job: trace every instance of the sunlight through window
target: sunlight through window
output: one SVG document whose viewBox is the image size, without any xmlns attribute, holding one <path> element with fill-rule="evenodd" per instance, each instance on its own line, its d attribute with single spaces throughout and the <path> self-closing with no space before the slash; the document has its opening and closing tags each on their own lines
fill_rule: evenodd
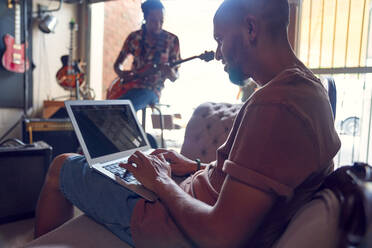
<svg viewBox="0 0 372 248">
<path fill-rule="evenodd" d="M 174 83 L 167 81 L 165 84 L 165 88 L 162 92 L 161 103 L 167 104 L 171 105 L 171 110 L 182 114 L 184 119 L 188 119 L 195 108 L 200 104 L 207 101 L 216 102 L 223 102 L 238 103 L 237 96 L 239 88 L 230 83 L 228 76 L 224 70 L 220 61 L 215 61 L 206 62 L 196 59 L 182 64 L 180 68 L 180 78 Z M 181 49 L 181 55 L 183 59 L 200 54 L 207 50 L 211 50 L 215 51 L 217 45 L 213 37 L 213 15 L 223 0 L 207 0 L 203 1 L 193 0 L 162 0 L 165 7 L 165 16 L 164 29 L 173 33 L 179 37 Z"/>
</svg>

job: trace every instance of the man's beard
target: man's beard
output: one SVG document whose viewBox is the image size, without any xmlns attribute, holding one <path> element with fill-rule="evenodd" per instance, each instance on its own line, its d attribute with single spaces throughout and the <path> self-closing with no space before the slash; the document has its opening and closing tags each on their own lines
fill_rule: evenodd
<svg viewBox="0 0 372 248">
<path fill-rule="evenodd" d="M 230 81 L 234 84 L 239 86 L 243 86 L 244 84 L 244 80 L 246 79 L 243 73 L 240 69 L 236 67 L 231 67 L 233 68 L 229 68 L 228 72 Z"/>
<path fill-rule="evenodd" d="M 228 54 L 232 55 L 231 57 L 226 60 L 232 62 L 227 64 L 232 67 L 229 67 L 228 70 L 229 78 L 232 83 L 238 85 L 238 86 L 242 86 L 244 85 L 244 81 L 246 78 L 242 70 L 239 65 L 241 61 L 238 59 L 242 57 L 242 52 L 245 50 L 244 43 L 243 39 L 241 35 L 235 35 L 235 45 L 233 46 Z"/>
</svg>

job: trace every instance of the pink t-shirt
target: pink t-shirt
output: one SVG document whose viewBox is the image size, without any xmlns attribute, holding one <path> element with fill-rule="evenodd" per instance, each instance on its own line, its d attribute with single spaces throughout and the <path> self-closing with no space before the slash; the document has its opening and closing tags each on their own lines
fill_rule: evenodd
<svg viewBox="0 0 372 248">
<path fill-rule="evenodd" d="M 308 200 L 321 183 L 324 178 L 333 168 L 333 159 L 340 147 L 340 140 L 335 130 L 332 112 L 326 91 L 319 80 L 308 70 L 302 67 L 294 67 L 281 73 L 254 94 L 243 106 L 236 118 L 227 140 L 217 151 L 217 160 L 205 169 L 197 172 L 184 181 L 180 185 L 188 194 L 210 205 L 214 205 L 217 199 L 224 180 L 227 174 L 250 186 L 276 196 L 275 211 L 271 211 L 258 229 L 247 247 L 270 247 L 284 230 L 287 223 L 298 208 Z M 135 207 L 131 221 L 131 231 L 136 247 L 192 247 L 160 201 L 153 203 L 140 200 Z"/>
</svg>

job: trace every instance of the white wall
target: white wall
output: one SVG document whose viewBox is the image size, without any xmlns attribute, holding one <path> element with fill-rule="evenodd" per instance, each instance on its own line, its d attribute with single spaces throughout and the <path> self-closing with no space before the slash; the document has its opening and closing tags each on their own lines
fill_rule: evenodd
<svg viewBox="0 0 372 248">
<path fill-rule="evenodd" d="M 41 111 L 43 105 L 43 101 L 49 99 L 70 94 L 57 84 L 55 75 L 62 66 L 60 59 L 61 56 L 68 54 L 68 50 L 70 43 L 70 37 L 69 22 L 73 17 L 77 22 L 77 5 L 73 4 L 63 4 L 61 11 L 51 13 L 59 20 L 54 33 L 45 34 L 40 31 L 37 26 L 38 22 L 35 21 L 33 29 L 33 59 L 36 67 L 33 73 L 34 93 L 34 108 L 36 111 Z M 50 10 L 59 4 L 54 1 L 37 0 L 33 2 L 35 10 L 38 2 L 45 5 L 49 5 Z M 78 33 L 74 31 L 74 46 L 77 47 L 77 41 Z M 74 49 L 74 57 L 76 60 L 77 49 Z"/>
<path fill-rule="evenodd" d="M 45 34 L 40 31 L 37 26 L 37 21 L 35 20 L 33 24 L 33 61 L 36 66 L 33 72 L 33 100 L 34 110 L 32 114 L 33 117 L 41 117 L 41 112 L 44 100 L 68 94 L 68 93 L 59 86 L 55 78 L 55 73 L 63 66 L 59 59 L 63 55 L 68 54 L 69 38 L 69 21 L 74 17 L 76 21 L 78 16 L 76 4 L 63 4 L 61 11 L 51 13 L 58 18 L 58 23 L 54 34 Z M 23 112 L 23 110 L 17 109 L 8 109 L 0 108 L 0 137 L 12 126 Z M 54 9 L 58 6 L 58 2 L 45 0 L 33 0 L 33 8 L 35 11 L 38 3 L 48 6 L 50 9 Z M 21 127 L 20 125 L 7 137 L 21 137 Z"/>
<path fill-rule="evenodd" d="M 90 82 L 90 87 L 94 89 L 96 96 L 96 100 L 102 99 L 102 80 L 103 70 L 102 72 L 103 66 L 103 50 L 104 28 L 104 3 L 98 3 L 90 5 L 90 13 L 91 27 L 89 41 L 90 39 L 90 54 L 89 69 L 90 67 L 88 78 Z"/>
</svg>

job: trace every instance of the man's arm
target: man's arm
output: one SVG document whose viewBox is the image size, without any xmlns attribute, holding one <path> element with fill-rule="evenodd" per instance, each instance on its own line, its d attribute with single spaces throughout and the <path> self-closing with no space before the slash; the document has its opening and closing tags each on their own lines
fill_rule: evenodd
<svg viewBox="0 0 372 248">
<path fill-rule="evenodd" d="M 169 66 L 170 65 L 164 65 L 161 69 L 163 75 L 167 75 L 166 76 L 170 81 L 174 82 L 178 79 L 179 75 L 178 70 Z"/>
<path fill-rule="evenodd" d="M 180 52 L 180 46 L 178 37 L 175 37 L 170 51 L 169 58 L 169 62 L 173 62 L 181 59 Z M 169 80 L 173 82 L 177 80 L 179 77 L 179 75 L 178 70 L 179 66 L 171 67 L 167 66 L 164 71 L 165 74 Z"/>
<path fill-rule="evenodd" d="M 200 201 L 193 198 L 187 194 L 172 181 L 168 180 L 164 183 L 157 184 L 156 191 L 161 201 L 167 208 L 183 232 L 199 247 L 239 247 L 246 243 L 257 228 L 266 214 L 270 209 L 273 203 L 273 197 L 268 194 L 246 185 L 228 176 L 225 181 L 221 191 L 220 198 L 214 206 L 210 206 Z"/>
<path fill-rule="evenodd" d="M 243 244 L 256 229 L 265 215 L 270 209 L 274 200 L 273 196 L 256 189 L 227 176 L 221 190 L 220 196 L 217 202 L 214 206 L 210 206 L 198 200 L 193 198 L 182 190 L 169 176 L 171 171 L 162 154 L 158 157 L 152 155 L 148 156 L 137 151 L 130 159 L 130 163 L 136 163 L 136 167 L 129 164 L 122 166 L 133 173 L 136 178 L 148 188 L 156 193 L 161 201 L 168 209 L 177 224 L 180 228 L 197 246 L 204 247 L 235 247 Z"/>
<path fill-rule="evenodd" d="M 130 72 L 131 71 L 127 71 L 121 70 L 121 65 L 127 57 L 130 53 L 131 55 L 130 48 L 131 44 L 130 46 L 131 41 L 130 36 L 129 36 L 124 43 L 122 48 L 114 64 L 114 70 L 117 75 L 122 78 L 123 78 L 129 74 Z"/>
</svg>

